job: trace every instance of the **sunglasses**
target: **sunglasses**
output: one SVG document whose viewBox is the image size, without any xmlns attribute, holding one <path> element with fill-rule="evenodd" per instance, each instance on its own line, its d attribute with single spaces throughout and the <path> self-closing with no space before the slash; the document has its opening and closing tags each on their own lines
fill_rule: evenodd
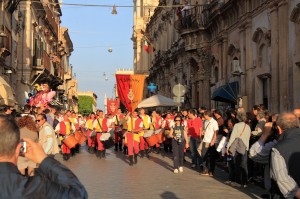
<svg viewBox="0 0 300 199">
<path fill-rule="evenodd" d="M 174 120 L 177 121 L 182 121 L 180 120 Z"/>
</svg>

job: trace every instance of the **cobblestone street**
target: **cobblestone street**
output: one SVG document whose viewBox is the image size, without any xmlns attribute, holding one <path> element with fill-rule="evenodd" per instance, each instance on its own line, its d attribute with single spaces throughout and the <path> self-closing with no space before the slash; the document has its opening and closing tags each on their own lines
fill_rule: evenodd
<svg viewBox="0 0 300 199">
<path fill-rule="evenodd" d="M 75 173 L 86 188 L 91 199 L 96 199 L 103 198 L 107 199 L 118 198 L 124 198 L 164 199 L 221 198 L 258 198 L 264 191 L 260 188 L 251 184 L 247 188 L 236 189 L 223 183 L 227 180 L 227 173 L 217 168 L 214 177 L 201 176 L 197 171 L 189 168 L 190 163 L 185 163 L 184 172 L 180 174 L 173 174 L 173 163 L 170 155 L 164 156 L 152 153 L 149 161 L 148 158 L 138 159 L 138 164 L 130 168 L 127 158 L 120 152 L 116 152 L 112 150 L 108 150 L 106 154 L 107 159 L 98 159 L 93 155 L 89 154 L 83 145 L 79 154 L 77 154 L 68 161 L 62 161 L 62 156 L 58 154 L 56 158 L 61 161 Z"/>
</svg>

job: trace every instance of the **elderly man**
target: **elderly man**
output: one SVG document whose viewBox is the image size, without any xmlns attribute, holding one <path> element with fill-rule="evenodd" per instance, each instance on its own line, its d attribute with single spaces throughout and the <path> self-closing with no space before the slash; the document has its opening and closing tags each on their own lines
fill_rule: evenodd
<svg viewBox="0 0 300 199">
<path fill-rule="evenodd" d="M 20 140 L 20 132 L 15 122 L 4 116 L 0 116 L 0 135 L 2 139 L 0 139 L 0 198 L 9 198 L 13 199 L 20 198 L 78 198 L 88 198 L 88 195 L 84 187 L 70 170 L 54 159 L 47 157 L 42 147 L 38 144 L 29 139 L 23 138 L 26 143 L 26 152 L 21 154 L 27 158 L 40 165 L 39 170 L 35 176 L 28 178 L 21 175 L 18 171 L 17 166 L 16 166 L 21 147 Z"/>
<path fill-rule="evenodd" d="M 299 190 L 300 182 L 300 149 L 299 145 L 300 141 L 300 136 L 299 121 L 296 115 L 292 113 L 285 113 L 278 116 L 277 123 L 279 132 L 283 134 L 281 138 L 278 143 L 273 147 L 271 151 L 270 166 L 270 173 L 272 181 L 271 186 L 271 192 L 272 198 L 300 198 L 300 188 Z"/>
</svg>

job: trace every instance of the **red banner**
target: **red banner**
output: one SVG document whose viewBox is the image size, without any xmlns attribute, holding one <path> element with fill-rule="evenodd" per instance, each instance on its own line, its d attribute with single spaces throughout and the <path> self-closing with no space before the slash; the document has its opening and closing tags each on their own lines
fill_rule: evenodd
<svg viewBox="0 0 300 199">
<path fill-rule="evenodd" d="M 123 105 L 125 106 L 127 110 L 131 112 L 137 108 L 138 104 L 142 101 L 143 95 L 144 85 L 145 75 L 116 75 L 117 86 L 118 96 Z"/>
<path fill-rule="evenodd" d="M 116 115 L 117 111 L 120 106 L 120 100 L 118 99 L 111 99 L 107 98 L 107 113 L 109 114 Z"/>
</svg>

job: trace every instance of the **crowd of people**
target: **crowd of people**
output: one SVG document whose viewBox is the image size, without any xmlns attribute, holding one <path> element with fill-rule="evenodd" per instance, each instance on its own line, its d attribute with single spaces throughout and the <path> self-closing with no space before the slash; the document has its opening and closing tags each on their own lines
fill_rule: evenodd
<svg viewBox="0 0 300 199">
<path fill-rule="evenodd" d="M 218 110 L 207 110 L 203 107 L 197 109 L 183 110 L 179 112 L 169 111 L 164 113 L 154 110 L 147 114 L 145 109 L 141 109 L 123 113 L 119 108 L 116 114 L 105 114 L 101 109 L 86 116 L 79 115 L 73 111 L 59 111 L 55 107 L 44 109 L 38 108 L 34 110 L 26 105 L 22 114 L 15 115 L 20 132 L 21 139 L 30 139 L 41 144 L 45 154 L 52 157 L 60 151 L 65 161 L 78 152 L 82 143 L 86 142 L 87 150 L 90 154 L 95 154 L 98 159 L 105 159 L 106 150 L 113 147 L 116 152 L 123 152 L 128 158 L 130 167 L 137 164 L 139 158 L 151 158 L 150 153 L 173 153 L 174 174 L 183 172 L 185 156 L 191 156 L 190 167 L 198 171 L 205 176 L 214 176 L 216 162 L 226 162 L 229 172 L 229 179 L 225 183 L 235 187 L 241 187 L 246 188 L 249 181 L 263 173 L 266 189 L 272 197 L 300 198 L 299 181 L 300 173 L 297 169 L 300 164 L 300 149 L 297 144 L 300 143 L 300 131 L 299 127 L 300 109 L 295 109 L 293 113 L 273 114 L 272 116 L 264 106 L 254 106 L 252 111 L 247 112 L 242 108 L 227 110 L 224 114 Z M 25 157 L 20 157 L 17 163 L 18 168 L 23 176 L 26 168 L 28 176 L 33 176 L 38 165 Z M 3 112 L 7 115 L 11 115 L 13 110 L 6 108 Z"/>
</svg>

